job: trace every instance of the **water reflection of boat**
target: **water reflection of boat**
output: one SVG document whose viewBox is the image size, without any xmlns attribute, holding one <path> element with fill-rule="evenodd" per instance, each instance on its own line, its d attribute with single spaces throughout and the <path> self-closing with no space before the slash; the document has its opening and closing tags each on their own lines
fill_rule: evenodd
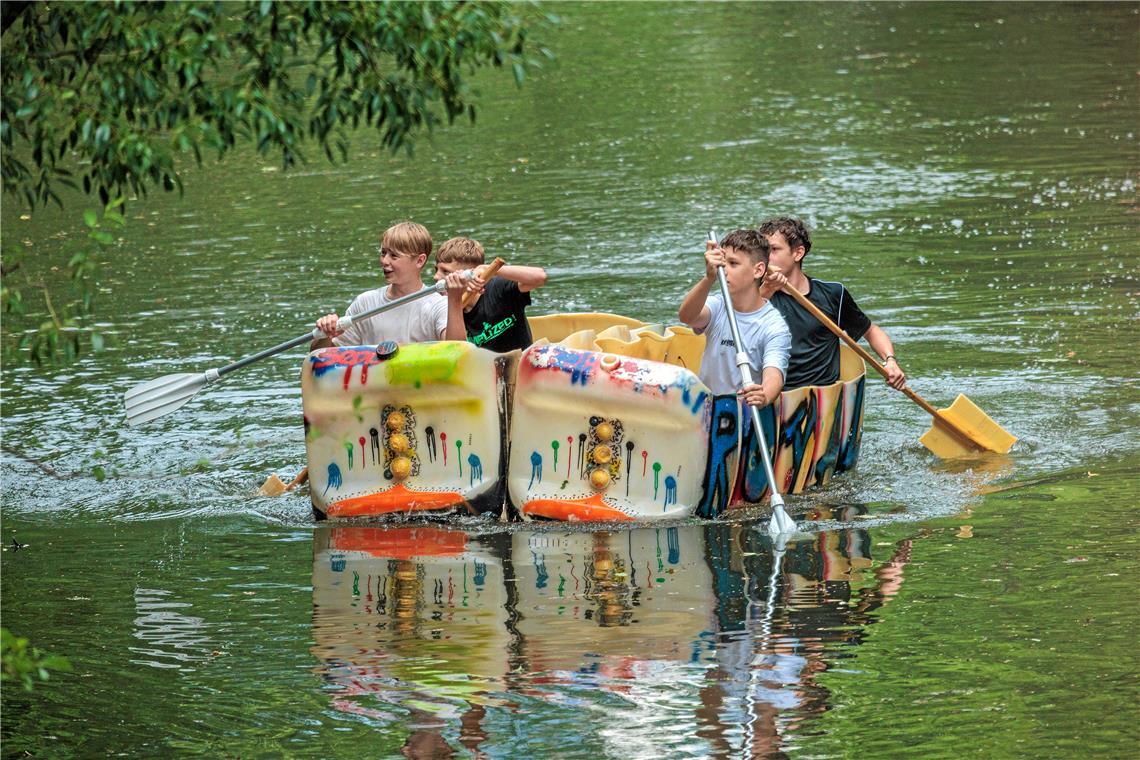
<svg viewBox="0 0 1140 760">
<path fill-rule="evenodd" d="M 841 647 L 858 644 L 875 608 L 898 589 L 906 552 L 877 569 L 872 566 L 868 533 L 855 529 L 827 532 L 789 545 L 780 566 L 766 536 L 744 525 L 714 524 L 598 532 L 519 531 L 472 537 L 453 529 L 332 526 L 318 529 L 313 550 L 313 652 L 333 695 L 332 707 L 400 734 L 407 754 L 430 756 L 462 747 L 469 751 L 518 740 L 512 723 L 526 722 L 530 754 L 548 754 L 568 741 L 586 742 L 600 754 L 669 753 L 671 741 L 706 742 L 702 754 L 749 754 L 777 749 L 827 706 L 828 692 L 814 680 Z M 593 716 L 591 737 L 583 740 L 559 708 Z"/>
<path fill-rule="evenodd" d="M 531 319 L 537 342 L 520 355 L 498 355 L 465 343 L 408 344 L 392 355 L 364 347 L 323 349 L 309 356 L 301 372 L 311 496 L 318 515 L 336 518 L 398 513 L 468 511 L 506 513 L 508 501 L 522 517 L 566 520 L 651 521 L 691 516 L 714 517 L 731 508 L 762 501 L 770 488 L 754 445 L 749 414 L 742 415 L 734 396 L 715 397 L 697 376 L 704 339 L 685 328 L 646 325 L 614 314 L 567 314 Z M 865 369 L 856 355 L 844 347 L 840 383 L 786 392 L 761 414 L 782 491 L 794 493 L 827 482 L 833 474 L 855 466 L 861 437 Z"/>
</svg>

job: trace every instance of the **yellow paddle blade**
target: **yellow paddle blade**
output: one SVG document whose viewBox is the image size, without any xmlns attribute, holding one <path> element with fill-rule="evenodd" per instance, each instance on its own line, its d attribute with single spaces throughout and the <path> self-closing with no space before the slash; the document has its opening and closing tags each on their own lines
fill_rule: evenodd
<svg viewBox="0 0 1140 760">
<path fill-rule="evenodd" d="M 1006 454 L 1017 440 L 964 395 L 960 394 L 949 408 L 938 411 L 956 430 L 978 445 L 970 446 L 958 435 L 945 429 L 942 422 L 936 418 L 933 425 L 920 439 L 921 443 L 940 458 L 952 458 L 975 455 L 981 450 Z"/>
</svg>

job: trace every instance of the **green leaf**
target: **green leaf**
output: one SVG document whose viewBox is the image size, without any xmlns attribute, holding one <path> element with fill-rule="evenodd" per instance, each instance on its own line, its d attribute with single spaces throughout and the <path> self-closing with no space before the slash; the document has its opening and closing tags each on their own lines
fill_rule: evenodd
<svg viewBox="0 0 1140 760">
<path fill-rule="evenodd" d="M 93 229 L 98 227 L 98 218 L 97 214 L 94 210 L 86 209 L 83 214 L 84 222 L 86 226 Z"/>
</svg>

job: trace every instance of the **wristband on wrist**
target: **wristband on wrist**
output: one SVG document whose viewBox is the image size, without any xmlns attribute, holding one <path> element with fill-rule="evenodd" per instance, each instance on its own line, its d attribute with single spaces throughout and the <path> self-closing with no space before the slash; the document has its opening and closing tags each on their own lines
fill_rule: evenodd
<svg viewBox="0 0 1140 760">
<path fill-rule="evenodd" d="M 893 360 L 897 361 L 894 355 L 892 354 L 885 357 L 884 356 L 883 363 L 885 364 L 890 361 Z"/>
</svg>

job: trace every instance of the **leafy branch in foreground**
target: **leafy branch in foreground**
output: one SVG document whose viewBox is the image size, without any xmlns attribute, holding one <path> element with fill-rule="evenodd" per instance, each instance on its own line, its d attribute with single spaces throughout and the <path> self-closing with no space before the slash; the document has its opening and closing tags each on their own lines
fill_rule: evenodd
<svg viewBox="0 0 1140 760">
<path fill-rule="evenodd" d="M 88 244 L 72 254 L 64 267 L 25 266 L 26 250 L 5 240 L 0 268 L 3 273 L 3 282 L 0 286 L 0 312 L 5 322 L 3 355 L 6 360 L 24 355 L 41 365 L 73 360 L 81 354 L 87 344 L 95 351 L 103 349 L 104 337 L 98 332 L 84 329 L 82 321 L 92 310 L 98 254 L 110 248 L 116 239 L 112 231 L 125 226 L 125 219 L 119 209 L 124 201 L 120 198 L 108 204 L 101 215 L 92 209 L 85 210 L 83 215 Z M 29 312 L 25 292 L 41 294 L 44 312 Z M 18 331 L 12 329 L 13 320 L 19 325 L 41 316 L 46 317 L 36 327 Z"/>
<path fill-rule="evenodd" d="M 510 67 L 520 84 L 531 62 L 529 34 L 518 5 L 496 2 L 261 2 L 4 3 L 0 123 L 3 188 L 32 207 L 51 200 L 62 205 L 57 184 L 98 193 L 102 203 L 126 194 L 144 195 L 149 187 L 182 188 L 176 158 L 184 154 L 200 165 L 206 152 L 221 158 L 239 142 L 251 141 L 262 154 L 277 152 L 286 168 L 303 159 L 302 143 L 312 139 L 330 160 L 347 160 L 349 131 L 365 126 L 378 132 L 381 144 L 393 150 L 408 144 L 413 132 L 465 114 L 475 119 L 474 94 L 465 77 L 482 67 Z"/>
<path fill-rule="evenodd" d="M 0 672 L 0 682 L 21 682 L 25 691 L 33 691 L 35 680 L 48 681 L 50 670 L 71 672 L 72 668 L 68 659 L 64 656 L 48 654 L 29 644 L 28 639 L 15 636 L 6 628 L 0 628 L 0 661 L 2 665 Z"/>
</svg>

